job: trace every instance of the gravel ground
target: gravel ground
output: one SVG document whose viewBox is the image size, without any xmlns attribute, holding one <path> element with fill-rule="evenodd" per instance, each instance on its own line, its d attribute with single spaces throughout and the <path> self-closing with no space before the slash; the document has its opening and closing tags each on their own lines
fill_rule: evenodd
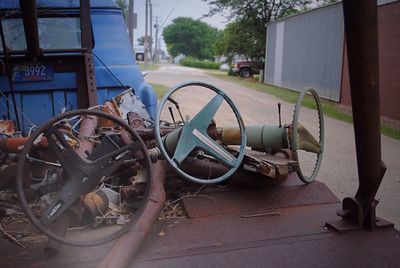
<svg viewBox="0 0 400 268">
<path fill-rule="evenodd" d="M 149 71 L 145 78 L 147 82 L 161 84 L 171 87 L 179 83 L 190 80 L 198 80 L 208 82 L 215 85 L 226 92 L 238 108 L 241 113 L 246 125 L 255 124 L 272 124 L 277 123 L 277 103 L 282 102 L 282 122 L 287 123 L 291 122 L 294 105 L 280 100 L 269 94 L 247 89 L 242 86 L 215 78 L 206 74 L 202 70 L 172 65 L 161 66 L 158 70 Z M 325 184 L 341 199 L 348 196 L 354 196 L 357 190 L 358 180 L 353 125 L 325 116 L 325 147 L 322 165 L 317 179 Z M 382 157 L 387 167 L 387 171 L 376 197 L 380 202 L 377 208 L 377 215 L 395 223 L 397 227 L 400 226 L 400 163 L 399 159 L 400 153 L 400 141 L 382 135 Z M 204 90 L 194 89 L 188 93 L 176 97 L 182 107 L 183 113 L 192 113 L 200 109 L 212 95 L 207 95 Z M 300 121 L 307 127 L 314 131 L 313 127 L 316 116 L 315 111 L 302 108 Z M 225 124 L 232 124 L 235 120 L 227 107 L 222 107 L 217 116 L 217 123 L 220 119 Z"/>
</svg>

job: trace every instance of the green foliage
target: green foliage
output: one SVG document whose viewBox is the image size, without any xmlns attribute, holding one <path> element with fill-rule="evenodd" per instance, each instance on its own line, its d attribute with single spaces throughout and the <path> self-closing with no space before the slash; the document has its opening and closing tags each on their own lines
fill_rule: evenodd
<svg viewBox="0 0 400 268">
<path fill-rule="evenodd" d="M 181 65 L 198 68 L 207 69 L 219 69 L 219 68 L 222 63 L 219 63 L 206 60 L 198 60 L 191 57 L 186 57 L 181 61 Z"/>
<path fill-rule="evenodd" d="M 145 40 L 145 36 L 141 36 L 140 38 L 137 38 L 138 45 L 140 46 L 144 46 Z"/>
<path fill-rule="evenodd" d="M 159 69 L 159 65 L 156 64 L 152 62 L 149 62 L 146 67 L 144 63 L 139 63 L 137 64 L 140 70 L 142 71 L 146 71 L 155 70 Z"/>
<path fill-rule="evenodd" d="M 204 0 L 208 2 L 211 8 L 208 16 L 218 13 L 223 12 L 229 13 L 228 19 L 232 21 L 227 27 L 216 43 L 216 51 L 220 54 L 226 55 L 231 58 L 233 54 L 243 55 L 249 59 L 258 59 L 265 56 L 266 24 L 279 18 L 303 11 L 307 9 L 307 5 L 311 3 L 311 0 L 245 0 L 241 1 L 235 0 Z"/>
<path fill-rule="evenodd" d="M 126 10 L 127 12 L 128 6 L 127 1 L 125 0 L 116 0 L 115 2 L 121 10 L 125 12 Z"/>
<path fill-rule="evenodd" d="M 155 84 L 151 83 L 150 85 L 151 85 L 156 94 L 158 99 L 161 99 L 165 93 L 168 89 L 168 87 L 164 85 L 160 84 Z"/>
<path fill-rule="evenodd" d="M 174 57 L 182 53 L 185 55 L 200 59 L 213 59 L 214 54 L 213 46 L 218 34 L 218 30 L 201 21 L 190 18 L 180 17 L 173 20 L 173 23 L 164 28 L 163 33 L 163 37 L 166 44 L 168 52 Z"/>
<path fill-rule="evenodd" d="M 215 44 L 215 50 L 218 55 L 226 55 L 230 64 L 234 56 L 237 55 L 241 55 L 245 56 L 248 60 L 255 59 L 259 59 L 264 57 L 265 45 L 265 40 L 266 36 L 265 29 L 261 31 L 255 27 L 251 19 L 240 19 L 230 23 L 219 36 Z"/>
</svg>

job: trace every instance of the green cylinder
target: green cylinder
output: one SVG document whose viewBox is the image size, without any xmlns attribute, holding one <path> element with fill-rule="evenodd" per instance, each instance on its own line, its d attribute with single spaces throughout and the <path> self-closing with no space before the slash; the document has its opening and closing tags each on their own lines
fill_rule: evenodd
<svg viewBox="0 0 400 268">
<path fill-rule="evenodd" d="M 288 137 L 286 128 L 275 125 L 252 125 L 246 127 L 247 141 L 247 146 L 266 150 L 270 148 L 277 150 L 281 149 L 288 148 Z M 236 127 L 225 127 L 222 131 L 222 140 L 224 144 L 229 145 L 240 145 L 240 130 Z"/>
</svg>

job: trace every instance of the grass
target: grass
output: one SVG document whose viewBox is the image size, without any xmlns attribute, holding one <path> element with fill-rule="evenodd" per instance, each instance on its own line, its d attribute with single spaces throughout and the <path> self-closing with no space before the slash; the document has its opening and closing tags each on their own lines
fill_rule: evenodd
<svg viewBox="0 0 400 268">
<path fill-rule="evenodd" d="M 245 79 L 238 77 L 233 76 L 229 76 L 225 73 L 209 72 L 207 70 L 207 74 L 218 78 L 226 81 L 233 82 L 240 85 L 254 90 L 268 93 L 282 100 L 286 101 L 290 103 L 296 103 L 298 94 L 299 93 L 288 89 L 257 82 L 259 81 L 255 79 Z M 321 103 L 323 108 L 324 114 L 328 116 L 345 122 L 352 123 L 353 119 L 351 114 L 343 111 L 337 103 L 327 100 L 321 99 Z M 383 122 L 381 125 L 381 132 L 383 135 L 391 137 L 396 139 L 400 139 L 400 129 L 389 126 Z M 302 105 L 309 108 L 315 109 L 316 106 L 311 96 L 306 96 L 303 101 Z"/>
<path fill-rule="evenodd" d="M 151 82 L 150 86 L 151 85 L 156 93 L 158 99 L 162 98 L 162 97 L 169 88 L 167 86 L 159 84 L 152 84 Z"/>
<path fill-rule="evenodd" d="M 140 70 L 143 71 L 156 70 L 160 67 L 158 65 L 152 62 L 149 62 L 147 65 L 147 69 L 144 64 L 145 63 L 139 63 L 137 64 Z"/>
</svg>

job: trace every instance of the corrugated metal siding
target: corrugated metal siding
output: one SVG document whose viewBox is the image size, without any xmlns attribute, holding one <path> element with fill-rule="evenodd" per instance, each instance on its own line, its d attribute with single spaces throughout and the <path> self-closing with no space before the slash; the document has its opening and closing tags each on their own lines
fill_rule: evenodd
<svg viewBox="0 0 400 268">
<path fill-rule="evenodd" d="M 266 52 L 266 60 L 265 62 L 266 66 L 271 66 L 271 68 L 264 68 L 265 72 L 264 74 L 265 80 L 266 81 L 273 81 L 274 77 L 274 69 L 272 65 L 269 63 L 274 63 L 275 61 L 275 54 L 276 34 L 276 25 L 278 24 L 274 23 L 276 24 L 271 24 L 267 29 Z"/>
<path fill-rule="evenodd" d="M 308 87 L 315 88 L 322 97 L 333 100 L 339 101 L 340 95 L 342 64 L 344 29 L 343 23 L 342 4 L 337 4 L 274 22 L 268 25 L 267 36 L 266 83 L 288 88 L 298 91 Z M 279 38 L 280 34 L 284 35 Z"/>
</svg>

